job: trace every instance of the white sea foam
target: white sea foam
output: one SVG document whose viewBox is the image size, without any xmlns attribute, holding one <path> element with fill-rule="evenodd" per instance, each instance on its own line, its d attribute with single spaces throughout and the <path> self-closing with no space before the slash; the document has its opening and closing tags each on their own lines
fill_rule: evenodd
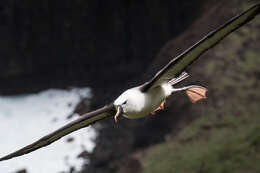
<svg viewBox="0 0 260 173">
<path fill-rule="evenodd" d="M 80 101 L 80 97 L 91 97 L 90 90 L 89 88 L 76 88 L 69 90 L 51 89 L 35 94 L 12 96 L 0 96 L 0 156 L 5 155 L 33 142 L 43 136 L 62 126 L 73 119 L 67 120 L 67 116 L 71 113 L 76 105 Z M 83 160 L 77 157 L 83 149 L 91 152 L 94 146 L 93 138 L 97 135 L 92 127 L 82 129 L 71 134 L 48 146 L 26 155 L 6 161 L 0 162 L 0 173 L 11 173 L 24 168 L 30 173 L 56 173 L 68 170 L 72 166 L 79 170 L 83 164 Z M 66 139 L 73 137 L 73 141 L 68 143 Z M 74 119 L 78 117 L 75 115 Z"/>
</svg>

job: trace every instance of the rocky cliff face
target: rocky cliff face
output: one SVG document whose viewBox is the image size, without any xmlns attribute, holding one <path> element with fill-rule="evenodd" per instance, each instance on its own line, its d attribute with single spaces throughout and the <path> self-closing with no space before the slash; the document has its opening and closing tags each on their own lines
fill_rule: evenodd
<svg viewBox="0 0 260 173">
<path fill-rule="evenodd" d="M 103 127 L 100 131 L 100 135 L 97 141 L 97 146 L 90 158 L 90 164 L 86 168 L 87 172 L 99 172 L 103 173 L 114 172 L 118 172 L 122 173 L 129 172 L 142 172 L 141 164 L 138 159 L 141 156 L 135 156 L 135 154 L 154 144 L 167 140 L 168 134 L 172 135 L 176 134 L 181 127 L 199 116 L 200 110 L 196 109 L 196 105 L 192 105 L 183 94 L 177 94 L 169 99 L 167 103 L 169 105 L 166 109 L 155 116 L 137 120 L 128 120 L 120 119 L 118 124 L 114 124 L 112 120 L 111 121 L 101 122 Z M 208 32 L 222 24 L 240 11 L 241 3 L 237 1 L 224 2 L 224 1 L 206 1 L 200 5 L 199 12 L 197 10 L 197 16 L 192 23 L 190 23 L 189 28 L 182 31 L 179 36 L 173 37 L 164 45 L 150 65 L 145 74 L 155 74 L 156 71 L 160 69 L 162 65 L 168 63 L 170 59 L 180 53 L 201 38 Z M 188 83 L 196 83 L 213 88 L 212 84 L 210 84 L 206 81 L 210 81 L 205 74 L 205 69 L 202 69 L 203 65 L 208 62 L 209 58 L 213 58 L 216 56 L 210 52 L 204 55 L 203 55 L 201 59 L 193 65 L 192 69 L 188 69 L 192 76 L 189 78 Z M 206 104 L 203 100 L 199 105 Z M 210 92 L 208 92 L 210 96 L 214 95 Z M 216 103 L 212 102 L 213 106 Z M 149 77 L 145 75 L 144 78 Z"/>
</svg>

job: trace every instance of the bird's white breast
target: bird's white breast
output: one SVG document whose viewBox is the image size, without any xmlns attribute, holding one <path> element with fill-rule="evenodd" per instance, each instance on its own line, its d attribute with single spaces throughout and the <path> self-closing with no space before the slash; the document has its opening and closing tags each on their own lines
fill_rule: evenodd
<svg viewBox="0 0 260 173">
<path fill-rule="evenodd" d="M 155 110 L 162 102 L 166 97 L 166 94 L 163 88 L 159 86 L 150 90 L 147 92 L 142 92 L 138 89 L 140 88 L 135 88 L 128 90 L 127 94 L 128 100 L 128 104 L 124 113 L 124 116 L 131 119 L 143 117 L 149 114 Z"/>
</svg>

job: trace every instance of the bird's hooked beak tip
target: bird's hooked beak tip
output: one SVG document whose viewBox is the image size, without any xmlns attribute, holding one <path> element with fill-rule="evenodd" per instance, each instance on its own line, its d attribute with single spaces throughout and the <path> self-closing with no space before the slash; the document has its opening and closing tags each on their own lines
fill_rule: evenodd
<svg viewBox="0 0 260 173">
<path fill-rule="evenodd" d="M 118 105 L 115 106 L 116 109 L 116 113 L 114 117 L 115 124 L 116 122 L 117 124 L 117 117 L 121 115 L 123 113 L 123 109 L 122 106 Z"/>
</svg>

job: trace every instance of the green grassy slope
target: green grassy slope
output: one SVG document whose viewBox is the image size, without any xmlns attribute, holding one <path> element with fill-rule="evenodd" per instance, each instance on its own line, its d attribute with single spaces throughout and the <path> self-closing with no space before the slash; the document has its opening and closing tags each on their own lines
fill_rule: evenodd
<svg viewBox="0 0 260 173">
<path fill-rule="evenodd" d="M 214 173 L 240 173 L 245 172 L 256 173 L 260 172 L 260 74 L 260 17 L 231 35 L 226 39 L 212 51 L 210 53 L 212 56 L 207 63 L 203 67 L 206 71 L 205 78 L 209 79 L 209 97 L 206 102 L 197 105 L 196 110 L 200 110 L 199 118 L 183 127 L 177 134 L 173 135 L 165 142 L 151 147 L 144 152 L 140 158 L 143 168 L 143 173 L 156 173 L 160 172 L 167 173 L 203 173 L 207 172 Z M 243 4 L 243 9 L 249 6 Z"/>
<path fill-rule="evenodd" d="M 246 172 L 260 172 L 260 163 L 259 165 L 260 157 L 260 118 L 259 114 L 241 115 L 237 118 L 232 114 L 226 114 L 226 117 L 221 119 L 211 114 L 207 114 L 208 117 L 203 116 L 188 127 L 184 128 L 175 138 L 171 139 L 165 143 L 152 147 L 146 153 L 142 161 L 144 169 L 144 172 L 151 173 L 156 173 L 160 172 L 169 173 L 175 172 L 180 173 L 198 173 L 209 172 L 214 173 L 227 172 L 231 173 Z"/>
</svg>

